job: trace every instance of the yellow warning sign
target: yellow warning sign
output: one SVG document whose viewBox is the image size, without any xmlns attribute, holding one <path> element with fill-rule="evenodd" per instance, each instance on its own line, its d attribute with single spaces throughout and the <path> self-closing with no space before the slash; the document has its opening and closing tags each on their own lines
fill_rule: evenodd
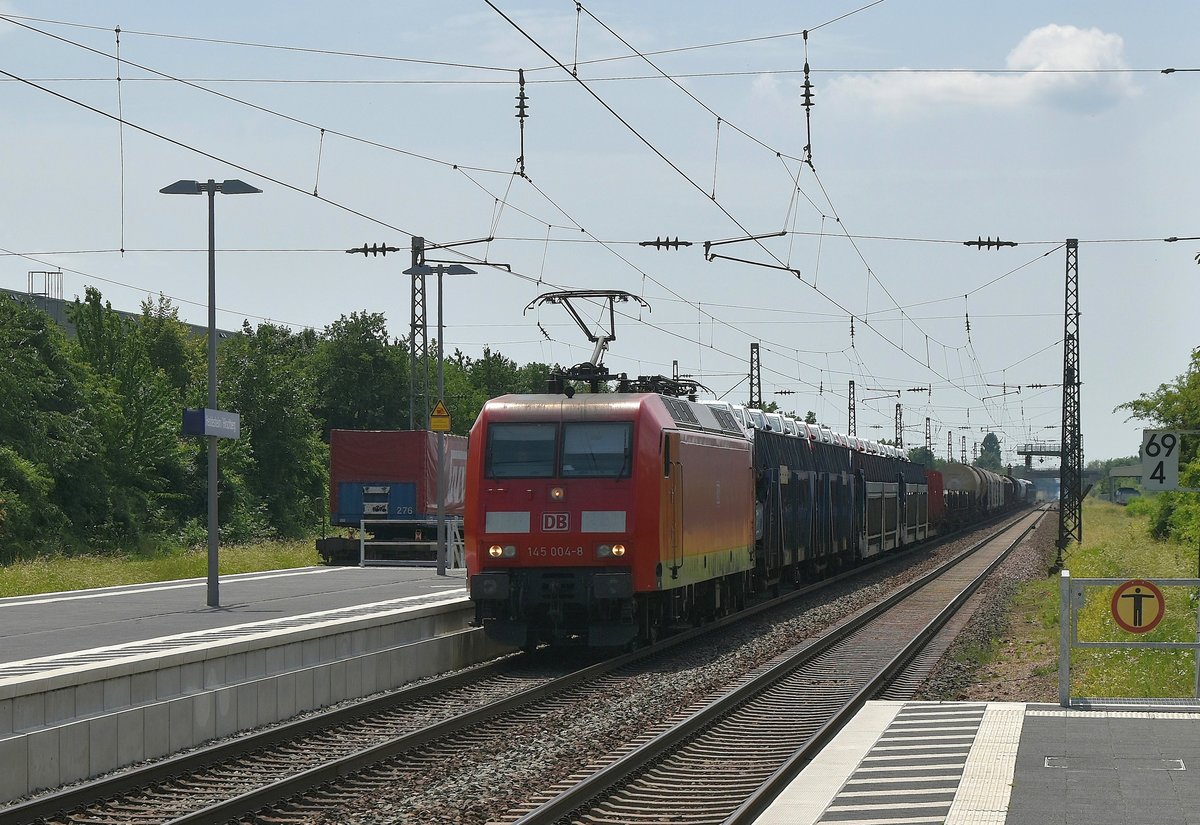
<svg viewBox="0 0 1200 825">
<path fill-rule="evenodd" d="M 446 408 L 440 399 L 436 405 L 430 417 L 429 430 L 436 432 L 449 432 L 451 428 L 451 422 L 450 417 Z"/>
<path fill-rule="evenodd" d="M 1111 613 L 1114 619 L 1121 628 L 1132 633 L 1144 633 L 1154 629 L 1162 619 L 1165 611 L 1165 603 L 1161 590 L 1151 582 L 1139 579 L 1125 581 L 1115 589 L 1111 602 Z"/>
</svg>

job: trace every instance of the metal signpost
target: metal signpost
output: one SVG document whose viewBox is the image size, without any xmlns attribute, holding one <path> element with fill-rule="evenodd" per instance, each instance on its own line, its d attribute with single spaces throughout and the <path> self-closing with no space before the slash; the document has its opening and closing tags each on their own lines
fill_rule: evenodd
<svg viewBox="0 0 1200 825">
<path fill-rule="evenodd" d="M 1179 459 L 1182 448 L 1182 436 L 1200 434 L 1197 430 L 1144 429 L 1141 452 L 1142 460 L 1142 491 L 1149 493 L 1169 491 L 1192 492 L 1200 492 L 1200 488 L 1179 486 Z M 1198 575 L 1200 575 L 1200 551 L 1198 551 Z"/>
<path fill-rule="evenodd" d="M 446 485 L 444 467 L 445 457 L 444 434 L 450 427 L 443 401 L 445 396 L 443 339 L 444 335 L 442 286 L 442 278 L 443 274 L 456 275 L 464 275 L 475 274 L 475 270 L 459 264 L 429 266 L 421 263 L 403 271 L 411 276 L 437 275 L 438 310 L 437 360 L 438 366 L 438 407 L 434 415 L 430 415 L 430 429 L 438 432 L 438 558 L 437 575 L 442 576 L 446 575 L 447 548 L 444 511 Z M 444 430 L 433 426 L 435 416 L 440 427 L 444 424 Z"/>
<path fill-rule="evenodd" d="M 1070 653 L 1072 648 L 1133 648 L 1171 650 L 1193 650 L 1195 657 L 1194 696 L 1200 700 L 1200 599 L 1196 599 L 1196 642 L 1145 641 L 1080 641 L 1078 637 L 1078 613 L 1084 607 L 1086 587 L 1113 588 L 1109 603 L 1109 612 L 1115 626 L 1136 638 L 1157 628 L 1166 613 L 1167 601 L 1162 590 L 1179 587 L 1193 589 L 1200 588 L 1200 579 L 1144 579 L 1088 578 L 1072 579 L 1068 570 L 1061 570 L 1060 585 L 1059 696 L 1062 707 L 1071 707 L 1070 686 Z M 1194 430 L 1145 429 L 1142 441 L 1142 488 L 1149 493 L 1172 491 L 1200 492 L 1200 488 L 1179 487 L 1179 462 L 1183 436 L 1200 433 Z"/>
<path fill-rule="evenodd" d="M 1135 638 L 1156 628 L 1166 614 L 1166 601 L 1162 590 L 1177 587 L 1200 588 L 1200 579 L 1156 579 L 1152 581 L 1142 579 L 1094 578 L 1072 579 L 1068 570 L 1062 570 L 1060 576 L 1059 696 L 1062 707 L 1071 707 L 1070 686 L 1070 652 L 1072 648 L 1133 648 L 1171 650 L 1193 650 L 1196 656 L 1194 695 L 1200 699 L 1200 605 L 1197 612 L 1197 640 L 1193 642 L 1135 641 L 1080 641 L 1078 637 L 1078 613 L 1084 605 L 1086 588 L 1113 588 L 1109 602 L 1110 614 L 1115 624 L 1125 632 L 1133 634 Z"/>
<path fill-rule="evenodd" d="M 447 575 L 447 542 L 445 512 L 446 482 L 445 471 L 445 433 L 451 429 L 451 421 L 442 399 L 444 388 L 444 380 L 441 362 L 439 358 L 439 399 L 433 412 L 430 417 L 429 428 L 438 434 L 437 465 L 437 576 Z M 438 347 L 441 352 L 441 333 L 439 332 Z M 440 310 L 441 304 L 439 296 L 439 322 L 441 317 Z"/>
</svg>

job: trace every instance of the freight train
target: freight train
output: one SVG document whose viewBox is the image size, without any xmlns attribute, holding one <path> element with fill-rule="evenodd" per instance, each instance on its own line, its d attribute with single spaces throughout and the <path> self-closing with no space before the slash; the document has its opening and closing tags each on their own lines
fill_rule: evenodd
<svg viewBox="0 0 1200 825">
<path fill-rule="evenodd" d="M 866 559 L 925 540 L 948 527 L 973 523 L 1019 503 L 1029 490 L 1017 480 L 965 465 L 949 465 L 944 475 L 904 459 L 900 452 L 846 437 L 822 438 L 816 427 L 790 434 L 763 430 L 749 433 L 728 410 L 655 393 L 506 395 L 486 403 L 469 435 L 464 517 L 470 594 L 476 609 L 476 620 L 494 640 L 526 648 L 542 643 L 613 647 L 654 640 L 665 628 L 681 623 L 699 623 L 742 607 L 754 594 L 822 577 Z"/>
</svg>

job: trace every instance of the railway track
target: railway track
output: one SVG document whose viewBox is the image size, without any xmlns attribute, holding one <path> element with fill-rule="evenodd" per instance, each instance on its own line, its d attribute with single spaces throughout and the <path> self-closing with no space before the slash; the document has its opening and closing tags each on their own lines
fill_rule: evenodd
<svg viewBox="0 0 1200 825">
<path fill-rule="evenodd" d="M 862 575 L 863 569 L 791 594 L 715 624 L 674 636 L 657 646 L 589 666 L 522 655 L 357 705 L 321 714 L 246 737 L 0 810 L 0 818 L 7 822 L 96 823 L 169 822 L 173 823 L 262 822 L 311 822 L 339 807 L 379 794 L 376 789 L 444 783 L 447 766 L 462 762 L 467 753 L 485 759 L 533 727 L 553 739 L 555 722 L 566 722 L 584 706 L 608 703 L 636 673 L 654 667 L 649 662 L 708 633 L 838 583 L 840 579 Z M 431 815 L 414 821 L 460 821 L 451 814 Z M 812 650 L 825 643 L 814 641 L 805 647 Z M 671 722 L 684 720 L 690 713 L 679 714 Z M 506 781 L 498 769 L 496 784 Z M 471 818 L 483 822 L 476 810 Z"/>
<path fill-rule="evenodd" d="M 563 668 L 535 657 L 520 657 L 520 664 L 511 659 L 497 661 L 370 700 L 316 714 L 306 718 L 45 795 L 0 810 L 0 821 L 18 823 L 100 823 L 223 822 L 227 812 L 242 813 L 228 803 L 235 798 L 247 802 L 251 793 L 278 786 L 281 776 L 304 775 L 330 765 L 346 767 L 386 758 L 398 742 L 402 748 L 453 728 L 455 720 L 462 720 L 461 707 L 503 707 L 496 704 L 515 695 L 535 696 L 540 687 L 562 677 Z"/>
<path fill-rule="evenodd" d="M 824 636 L 796 648 L 668 728 L 648 736 L 606 764 L 593 767 L 559 789 L 538 806 L 503 820 L 521 825 L 547 825 L 551 823 L 656 823 L 678 821 L 735 825 L 752 822 L 847 720 L 910 662 L 1018 542 L 1035 526 L 1040 514 L 1031 514 L 986 542 L 962 560 L 932 572 Z"/>
</svg>

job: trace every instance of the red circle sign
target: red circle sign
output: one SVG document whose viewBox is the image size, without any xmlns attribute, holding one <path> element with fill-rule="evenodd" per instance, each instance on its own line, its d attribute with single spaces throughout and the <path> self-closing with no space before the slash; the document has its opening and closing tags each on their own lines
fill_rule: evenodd
<svg viewBox="0 0 1200 825">
<path fill-rule="evenodd" d="M 1151 582 L 1139 579 L 1134 579 L 1119 585 L 1114 592 L 1110 607 L 1113 618 L 1123 630 L 1133 633 L 1144 633 L 1154 629 L 1160 622 L 1165 612 L 1165 602 L 1161 590 Z"/>
</svg>

